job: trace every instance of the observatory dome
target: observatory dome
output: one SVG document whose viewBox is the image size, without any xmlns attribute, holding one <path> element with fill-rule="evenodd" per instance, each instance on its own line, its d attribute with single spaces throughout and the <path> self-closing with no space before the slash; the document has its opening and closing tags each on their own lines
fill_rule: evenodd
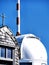
<svg viewBox="0 0 49 65">
<path fill-rule="evenodd" d="M 28 34 L 30 35 L 27 35 L 23 38 L 21 46 L 21 58 L 24 59 L 31 59 L 33 63 L 33 65 L 47 65 L 47 53 L 45 47 L 41 41 L 35 36 L 31 34 L 32 35 Z"/>
</svg>

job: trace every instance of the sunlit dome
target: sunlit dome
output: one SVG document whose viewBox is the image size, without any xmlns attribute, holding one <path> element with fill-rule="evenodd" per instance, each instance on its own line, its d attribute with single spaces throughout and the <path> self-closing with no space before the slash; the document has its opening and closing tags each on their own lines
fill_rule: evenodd
<svg viewBox="0 0 49 65">
<path fill-rule="evenodd" d="M 38 61 L 38 63 L 41 62 L 42 63 L 43 62 L 47 64 L 47 53 L 45 47 L 41 41 L 36 37 L 32 35 L 26 35 L 23 40 L 21 46 L 21 58 L 26 59 L 30 59 L 34 60 L 34 62 Z M 37 65 L 36 63 L 35 65 Z"/>
</svg>

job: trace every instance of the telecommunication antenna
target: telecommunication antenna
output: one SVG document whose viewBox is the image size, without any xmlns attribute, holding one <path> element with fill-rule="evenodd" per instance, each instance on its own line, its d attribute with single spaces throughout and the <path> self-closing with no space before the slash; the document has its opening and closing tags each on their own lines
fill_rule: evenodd
<svg viewBox="0 0 49 65">
<path fill-rule="evenodd" d="M 18 0 L 18 3 L 16 5 L 16 9 L 18 13 L 18 15 L 16 19 L 17 27 L 17 31 L 16 36 L 20 35 L 20 0 Z"/>
<path fill-rule="evenodd" d="M 2 12 L 2 16 L 1 14 L 0 17 L 2 17 L 2 26 L 4 26 L 4 19 L 5 17 L 3 13 Z"/>
</svg>

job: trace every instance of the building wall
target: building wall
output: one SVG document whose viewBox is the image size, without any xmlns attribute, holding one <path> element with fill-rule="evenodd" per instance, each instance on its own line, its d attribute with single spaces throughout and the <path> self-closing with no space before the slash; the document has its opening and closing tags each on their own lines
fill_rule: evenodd
<svg viewBox="0 0 49 65">
<path fill-rule="evenodd" d="M 18 45 L 15 47 L 15 65 L 19 65 L 20 55 L 20 49 Z"/>
<path fill-rule="evenodd" d="M 12 49 L 13 52 L 12 53 L 13 53 L 13 58 L 9 60 L 9 59 L 5 57 L 4 59 L 4 61 L 6 61 L 5 64 L 8 61 L 11 62 L 11 60 L 12 60 L 13 63 L 12 63 L 12 65 L 19 65 L 19 59 L 20 59 L 20 49 L 18 45 L 17 41 L 15 38 L 12 34 L 10 34 L 11 33 L 10 30 L 7 27 L 4 27 L 0 29 L 0 47 L 9 48 Z M 2 61 L 3 61 L 3 58 Z M 8 32 L 7 31 L 8 31 Z M 1 59 L 0 59 L 1 60 Z M 7 60 L 6 60 L 7 59 Z M 3 64 L 4 64 L 4 63 Z"/>
</svg>

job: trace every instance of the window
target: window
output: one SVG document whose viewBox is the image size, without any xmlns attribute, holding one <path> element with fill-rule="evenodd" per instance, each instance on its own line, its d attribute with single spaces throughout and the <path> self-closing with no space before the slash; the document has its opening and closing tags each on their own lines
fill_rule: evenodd
<svg viewBox="0 0 49 65">
<path fill-rule="evenodd" d="M 1 56 L 1 47 L 0 49 L 0 58 Z"/>
<path fill-rule="evenodd" d="M 5 57 L 5 48 L 4 47 L 0 47 L 0 57 Z"/>
<path fill-rule="evenodd" d="M 12 49 L 8 48 L 6 50 L 6 57 L 8 58 L 12 58 Z"/>
<path fill-rule="evenodd" d="M 11 58 L 11 49 L 8 49 L 8 58 Z"/>
<path fill-rule="evenodd" d="M 9 48 L 0 47 L 0 57 L 8 58 L 12 59 L 12 54 L 13 56 L 12 52 L 12 50 L 13 49 Z"/>
<path fill-rule="evenodd" d="M 1 57 L 5 57 L 5 48 L 1 48 Z"/>
<path fill-rule="evenodd" d="M 20 62 L 20 65 L 32 65 L 32 63 L 30 62 Z"/>
</svg>

